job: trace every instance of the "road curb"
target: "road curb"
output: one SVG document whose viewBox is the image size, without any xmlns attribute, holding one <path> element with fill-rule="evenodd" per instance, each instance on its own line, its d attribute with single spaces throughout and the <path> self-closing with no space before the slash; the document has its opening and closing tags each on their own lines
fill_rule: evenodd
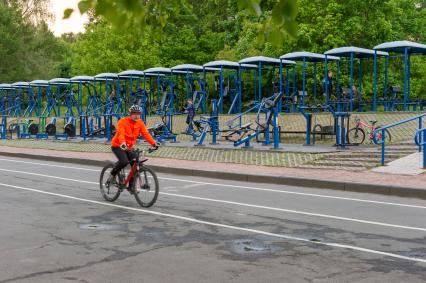
<svg viewBox="0 0 426 283">
<path fill-rule="evenodd" d="M 338 190 L 365 193 L 370 193 L 403 197 L 426 199 L 426 189 L 407 187 L 381 185 L 351 182 L 335 181 L 312 179 L 284 176 L 254 175 L 239 173 L 212 171 L 197 169 L 180 168 L 172 167 L 168 167 L 153 165 L 149 166 L 157 172 L 189 176 L 193 176 L 210 178 L 257 183 L 263 183 L 314 188 Z M 87 159 L 62 157 L 21 153 L 0 152 L 0 156 L 16 157 L 59 162 L 97 166 L 104 166 L 109 160 L 104 161 Z"/>
</svg>

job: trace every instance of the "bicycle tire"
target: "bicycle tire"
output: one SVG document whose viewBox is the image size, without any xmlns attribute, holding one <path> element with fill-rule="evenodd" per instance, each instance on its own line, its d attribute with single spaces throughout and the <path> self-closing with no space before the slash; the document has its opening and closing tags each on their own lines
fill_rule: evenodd
<svg viewBox="0 0 426 283">
<path fill-rule="evenodd" d="M 359 145 L 363 143 L 365 139 L 365 132 L 362 128 L 356 127 L 354 127 L 349 130 L 346 135 L 347 142 L 350 144 Z"/>
<path fill-rule="evenodd" d="M 134 192 L 134 196 L 139 205 L 143 207 L 149 207 L 153 205 L 156 201 L 158 197 L 159 191 L 159 184 L 158 179 L 155 172 L 150 168 L 145 166 L 141 166 L 140 171 L 136 173 L 133 191 Z M 148 175 L 151 175 L 152 179 L 152 186 L 148 179 Z M 147 196 L 152 197 L 148 200 L 143 199 L 143 196 Z M 151 187 L 154 186 L 154 188 Z"/>
<path fill-rule="evenodd" d="M 388 129 L 383 130 L 385 131 L 385 143 L 390 143 L 392 141 L 392 137 L 389 131 L 388 130 Z M 377 138 L 376 137 L 377 141 L 381 141 L 381 137 Z M 376 129 L 380 128 L 383 126 L 379 126 L 377 127 L 376 128 Z"/>
<path fill-rule="evenodd" d="M 110 190 L 111 188 L 107 183 L 110 177 L 111 176 L 109 172 L 107 172 L 108 170 L 113 168 L 115 164 L 108 164 L 102 169 L 100 177 L 100 190 L 103 197 L 106 201 L 113 202 L 118 199 L 119 195 L 120 195 L 121 191 L 119 187 L 115 186 L 114 187 L 116 191 L 111 192 Z"/>
</svg>

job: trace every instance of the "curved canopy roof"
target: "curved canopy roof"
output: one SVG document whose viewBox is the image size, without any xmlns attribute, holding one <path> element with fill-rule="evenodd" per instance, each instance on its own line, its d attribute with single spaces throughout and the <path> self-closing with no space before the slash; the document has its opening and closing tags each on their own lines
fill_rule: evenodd
<svg viewBox="0 0 426 283">
<path fill-rule="evenodd" d="M 408 53 L 413 54 L 426 54 L 426 44 L 424 44 L 408 41 L 394 41 L 392 42 L 388 42 L 380 44 L 374 47 L 373 49 L 391 52 L 404 53 L 406 48 L 407 48 Z"/>
<path fill-rule="evenodd" d="M 49 84 L 53 85 L 68 84 L 70 83 L 70 79 L 60 78 L 54 78 L 49 81 Z"/>
<path fill-rule="evenodd" d="M 45 80 L 33 80 L 35 81 L 31 81 L 30 84 L 30 85 L 35 86 L 48 86 L 49 82 Z"/>
<path fill-rule="evenodd" d="M 239 61 L 240 64 L 256 64 L 261 63 L 265 65 L 279 65 L 281 60 L 274 58 L 262 56 L 253 56 L 255 57 L 251 57 L 245 58 Z"/>
<path fill-rule="evenodd" d="M 10 84 L 0 84 L 0 89 L 11 89 L 12 87 L 12 85 Z"/>
<path fill-rule="evenodd" d="M 240 67 L 245 68 L 257 68 L 257 66 L 255 65 L 245 64 L 241 64 L 237 62 L 230 61 L 224 60 L 219 60 L 215 61 L 212 61 L 205 64 L 203 66 L 206 70 L 210 67 L 210 71 L 216 71 L 221 69 L 219 68 L 228 69 L 239 69 Z"/>
<path fill-rule="evenodd" d="M 143 71 L 135 70 L 128 70 L 118 73 L 118 76 L 121 77 L 125 78 L 136 77 L 141 77 L 145 74 L 144 73 Z"/>
<path fill-rule="evenodd" d="M 144 70 L 145 75 L 146 74 L 148 73 L 163 74 L 169 74 L 171 73 L 171 69 L 170 68 L 160 67 L 153 67 L 155 68 L 151 68 Z"/>
<path fill-rule="evenodd" d="M 204 71 L 203 66 L 191 64 L 182 64 L 173 67 L 170 69 L 174 72 L 176 71 L 199 72 L 203 72 Z"/>
<path fill-rule="evenodd" d="M 375 50 L 356 47 L 354 46 L 351 46 L 347 47 L 342 47 L 336 48 L 329 50 L 324 53 L 326 55 L 332 55 L 342 57 L 351 57 L 351 54 L 353 54 L 354 58 L 370 58 L 374 57 L 375 51 Z M 380 56 L 388 56 L 390 55 L 386 52 L 381 51 L 377 51 L 377 55 Z M 327 56 L 328 60 L 329 56 Z"/>
<path fill-rule="evenodd" d="M 99 74 L 95 76 L 94 75 L 94 79 L 99 81 L 100 80 L 118 79 L 118 75 L 114 73 L 103 73 Z"/>
<path fill-rule="evenodd" d="M 239 63 L 231 61 L 223 60 L 218 60 L 216 61 L 212 61 L 207 63 L 202 66 L 204 67 L 221 68 L 237 69 L 240 67 Z"/>
<path fill-rule="evenodd" d="M 93 81 L 94 79 L 94 77 L 88 76 L 76 76 L 70 79 L 71 82 L 84 82 Z"/>
<path fill-rule="evenodd" d="M 294 52 L 285 54 L 281 56 L 280 55 L 280 59 L 285 59 L 297 61 L 303 61 L 305 58 L 305 61 L 310 62 L 322 62 L 324 61 L 326 56 L 323 54 L 308 52 L 303 51 L 301 52 Z M 340 60 L 340 58 L 333 56 L 327 56 L 327 60 Z"/>
<path fill-rule="evenodd" d="M 12 83 L 12 87 L 20 88 L 23 87 L 30 87 L 30 84 L 27 82 L 14 82 L 16 83 Z"/>
</svg>

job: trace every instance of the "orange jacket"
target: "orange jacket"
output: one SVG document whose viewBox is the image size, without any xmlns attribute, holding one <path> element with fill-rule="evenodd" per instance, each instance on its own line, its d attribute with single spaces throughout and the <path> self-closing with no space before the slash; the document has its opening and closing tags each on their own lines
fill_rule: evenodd
<svg viewBox="0 0 426 283">
<path fill-rule="evenodd" d="M 118 121 L 116 129 L 116 133 L 112 140 L 111 147 L 119 147 L 121 144 L 126 143 L 129 149 L 132 149 L 138 137 L 142 134 L 146 141 L 152 145 L 156 143 L 155 141 L 148 131 L 144 123 L 141 119 L 134 121 L 129 117 L 124 117 Z"/>
</svg>

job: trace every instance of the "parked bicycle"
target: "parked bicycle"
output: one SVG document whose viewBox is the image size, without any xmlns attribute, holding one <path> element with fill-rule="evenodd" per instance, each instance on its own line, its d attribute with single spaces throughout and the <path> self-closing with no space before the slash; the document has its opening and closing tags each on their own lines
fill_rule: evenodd
<svg viewBox="0 0 426 283">
<path fill-rule="evenodd" d="M 121 193 L 126 189 L 133 195 L 138 203 L 143 207 L 150 207 L 156 202 L 159 192 L 159 184 L 158 179 L 154 171 L 145 165 L 145 163 L 148 159 L 139 160 L 141 155 L 147 151 L 136 149 L 133 152 L 135 157 L 131 162 L 132 166 L 129 173 L 126 175 L 124 168 L 113 178 L 111 171 L 114 167 L 113 163 L 107 164 L 102 170 L 100 177 L 100 190 L 104 199 L 110 202 L 117 200 Z M 150 148 L 147 153 L 150 153 L 155 150 Z"/>
<path fill-rule="evenodd" d="M 371 144 L 373 141 L 373 132 L 382 126 L 376 126 L 377 120 L 369 120 L 370 124 L 364 123 L 366 122 L 361 121 L 359 117 L 355 117 L 356 126 L 348 131 L 346 136 L 347 142 L 351 144 L 358 145 L 363 143 L 367 133 Z M 391 142 L 391 134 L 386 128 L 384 131 L 385 135 L 384 138 L 386 142 Z M 382 141 L 382 133 L 381 131 L 376 134 L 376 141 Z"/>
</svg>

